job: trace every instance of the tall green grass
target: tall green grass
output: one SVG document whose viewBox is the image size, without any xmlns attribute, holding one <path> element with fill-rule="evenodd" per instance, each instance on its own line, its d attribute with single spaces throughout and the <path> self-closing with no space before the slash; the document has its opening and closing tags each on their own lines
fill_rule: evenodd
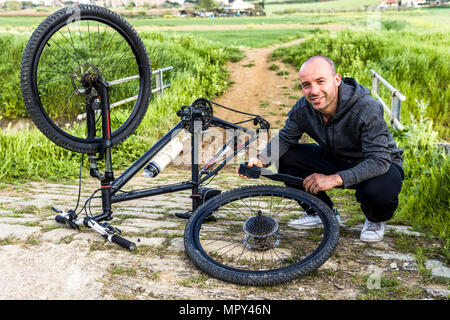
<svg viewBox="0 0 450 320">
<path fill-rule="evenodd" d="M 413 117 L 403 131 L 394 131 L 394 137 L 398 144 L 404 151 L 404 165 L 405 177 L 399 199 L 399 206 L 394 219 L 414 226 L 420 230 L 427 231 L 446 241 L 447 251 L 450 247 L 450 157 L 443 147 L 437 146 L 438 134 L 433 128 L 433 122 L 425 116 L 426 104 L 419 101 L 418 106 L 419 114 L 418 118 Z"/>
<path fill-rule="evenodd" d="M 141 36 L 147 48 L 153 69 L 172 65 L 174 69 L 170 78 L 165 80 L 171 83 L 170 88 L 166 89 L 163 96 L 153 98 L 143 121 L 133 136 L 129 138 L 122 144 L 115 148 L 113 155 L 113 163 L 115 169 L 126 167 L 141 156 L 156 140 L 168 131 L 177 121 L 175 111 L 183 105 L 190 104 L 198 97 L 213 97 L 223 92 L 227 85 L 227 72 L 225 68 L 226 61 L 236 54 L 235 50 L 225 48 L 206 40 L 196 39 L 190 36 L 169 36 L 158 33 L 142 33 Z M 12 182 L 17 179 L 49 179 L 53 180 L 76 177 L 78 173 L 80 155 L 64 150 L 51 142 L 32 125 L 31 129 L 19 131 L 0 130 L 0 181 Z M 7 40 L 0 37 L 0 41 L 12 40 L 10 57 L 2 66 L 6 66 L 12 73 L 20 64 L 22 51 L 26 42 L 26 38 L 19 38 L 15 40 L 7 36 Z M 8 79 L 9 84 L 0 83 L 4 86 L 9 85 L 12 92 L 10 100 L 14 110 L 21 110 L 25 113 L 20 92 L 19 77 L 3 73 Z"/>
<path fill-rule="evenodd" d="M 450 89 L 450 53 L 448 49 L 450 41 L 447 33 L 443 32 L 420 34 L 404 31 L 379 31 L 375 33 L 367 31 L 355 32 L 347 30 L 334 34 L 324 34 L 312 37 L 296 46 L 279 48 L 273 53 L 273 57 L 292 64 L 298 67 L 308 58 L 314 55 L 320 55 L 327 56 L 334 60 L 338 72 L 345 76 L 351 76 L 367 87 L 371 88 L 371 79 L 370 68 L 376 71 L 407 97 L 406 101 L 402 103 L 401 119 L 408 123 L 410 112 L 417 118 L 418 112 L 415 101 L 417 99 L 422 100 L 427 103 L 426 116 L 433 120 L 436 129 L 441 137 L 446 138 L 450 137 Z M 386 91 L 384 95 L 385 101 L 390 101 L 390 92 Z"/>
<path fill-rule="evenodd" d="M 0 118 L 14 118 L 20 116 L 26 116 L 27 114 L 22 102 L 20 86 L 20 68 L 23 50 L 24 50 L 28 37 L 24 36 L 19 36 L 11 34 L 0 34 L 0 45 L 3 50 L 0 50 L 0 73 L 2 76 L 0 83 Z"/>
</svg>

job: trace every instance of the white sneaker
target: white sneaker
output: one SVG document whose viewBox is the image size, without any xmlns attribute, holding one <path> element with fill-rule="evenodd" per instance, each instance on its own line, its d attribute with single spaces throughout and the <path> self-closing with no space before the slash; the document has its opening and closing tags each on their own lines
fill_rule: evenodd
<svg viewBox="0 0 450 320">
<path fill-rule="evenodd" d="M 382 241 L 384 237 L 385 223 L 386 222 L 372 222 L 367 219 L 366 219 L 360 235 L 360 240 L 367 243 L 372 243 Z"/>
<path fill-rule="evenodd" d="M 320 218 L 317 214 L 313 215 L 308 214 L 305 212 L 301 218 L 289 221 L 287 226 L 292 227 L 298 229 L 309 229 L 323 227 L 323 224 Z M 338 213 L 337 209 L 333 209 L 333 211 L 338 221 L 338 224 L 341 225 L 341 221 L 339 211 Z"/>
</svg>

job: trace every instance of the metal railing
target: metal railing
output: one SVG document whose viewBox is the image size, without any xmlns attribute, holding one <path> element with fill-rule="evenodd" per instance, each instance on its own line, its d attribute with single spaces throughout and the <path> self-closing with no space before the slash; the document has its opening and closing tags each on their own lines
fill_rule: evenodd
<svg viewBox="0 0 450 320">
<path fill-rule="evenodd" d="M 170 86 L 170 84 L 164 84 L 163 76 L 163 72 L 168 71 L 174 69 L 170 65 L 169 67 L 161 68 L 152 71 L 152 76 L 155 75 L 156 87 L 152 89 L 152 94 L 156 93 L 161 96 L 163 93 L 164 89 Z M 115 80 L 108 82 L 108 85 L 111 86 L 117 85 L 122 83 L 136 79 L 139 79 L 139 75 L 135 75 L 128 77 L 124 78 Z M 118 106 L 132 101 L 137 100 L 138 96 L 129 97 L 119 101 L 110 104 L 110 109 Z M 77 115 L 77 120 L 81 120 L 86 118 L 86 113 Z"/>
<path fill-rule="evenodd" d="M 371 69 L 372 77 L 372 93 L 378 100 L 383 106 L 386 111 L 390 117 L 390 123 L 393 128 L 399 130 L 403 130 L 404 128 L 400 122 L 400 118 L 401 102 L 405 101 L 406 97 L 398 90 L 396 89 L 388 82 L 375 71 Z M 383 100 L 379 94 L 379 90 L 380 82 L 388 88 L 392 92 L 391 99 L 391 107 L 389 107 Z"/>
<path fill-rule="evenodd" d="M 155 75 L 157 87 L 153 89 L 152 88 L 152 93 L 160 92 L 159 93 L 159 95 L 162 95 L 165 88 L 169 87 L 171 85 L 169 84 L 164 85 L 163 76 L 163 72 L 166 71 L 171 70 L 174 68 L 171 66 L 163 68 L 162 68 L 155 70 L 152 71 L 152 75 Z"/>
</svg>

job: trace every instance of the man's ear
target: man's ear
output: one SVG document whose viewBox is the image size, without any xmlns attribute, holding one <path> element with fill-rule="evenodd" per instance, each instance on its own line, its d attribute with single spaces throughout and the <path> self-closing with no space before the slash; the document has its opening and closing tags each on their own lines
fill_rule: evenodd
<svg viewBox="0 0 450 320">
<path fill-rule="evenodd" d="M 340 85 L 342 80 L 342 76 L 338 73 L 336 73 L 335 78 L 336 86 L 339 86 Z"/>
</svg>

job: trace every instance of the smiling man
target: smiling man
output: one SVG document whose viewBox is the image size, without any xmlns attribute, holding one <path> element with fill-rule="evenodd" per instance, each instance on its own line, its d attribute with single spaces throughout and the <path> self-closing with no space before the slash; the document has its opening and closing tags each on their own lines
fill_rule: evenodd
<svg viewBox="0 0 450 320">
<path fill-rule="evenodd" d="M 267 166 L 272 162 L 277 163 L 279 172 L 304 178 L 303 186 L 288 185 L 314 194 L 333 209 L 339 221 L 340 217 L 326 191 L 338 187 L 351 188 L 356 190 L 355 195 L 366 218 L 359 240 L 366 242 L 375 242 L 383 240 L 385 221 L 391 219 L 398 205 L 398 197 L 404 176 L 402 166 L 402 150 L 397 147 L 383 118 L 383 107 L 371 97 L 368 89 L 362 86 L 353 78 L 343 78 L 336 72 L 333 61 L 327 57 L 315 56 L 306 60 L 300 69 L 299 75 L 304 95 L 293 107 L 288 114 L 288 118 L 277 136 L 270 141 L 264 151 L 255 158 L 249 159 L 248 165 Z M 320 218 L 312 212 L 305 212 L 302 218 L 290 221 L 289 225 L 299 229 L 314 228 L 322 225 Z M 300 144 L 299 141 L 304 132 L 317 142 L 317 144 Z"/>
</svg>

